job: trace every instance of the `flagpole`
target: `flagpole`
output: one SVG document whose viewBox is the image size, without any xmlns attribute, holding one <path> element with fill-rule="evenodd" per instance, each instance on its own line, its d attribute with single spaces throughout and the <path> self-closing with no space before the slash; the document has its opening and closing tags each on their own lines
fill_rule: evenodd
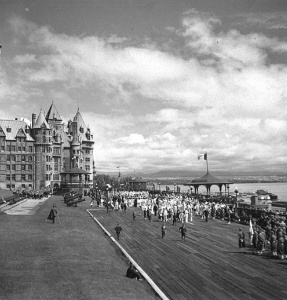
<svg viewBox="0 0 287 300">
<path fill-rule="evenodd" d="M 207 152 L 205 153 L 206 157 L 206 161 L 207 169 L 207 173 L 209 173 L 208 164 Z"/>
</svg>

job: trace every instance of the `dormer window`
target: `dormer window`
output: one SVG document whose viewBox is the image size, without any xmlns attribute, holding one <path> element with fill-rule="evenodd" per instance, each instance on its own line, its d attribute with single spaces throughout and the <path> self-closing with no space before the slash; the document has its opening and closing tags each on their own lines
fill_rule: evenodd
<svg viewBox="0 0 287 300">
<path fill-rule="evenodd" d="M 80 130 L 81 131 L 79 132 L 84 133 L 84 129 L 81 125 Z"/>
</svg>

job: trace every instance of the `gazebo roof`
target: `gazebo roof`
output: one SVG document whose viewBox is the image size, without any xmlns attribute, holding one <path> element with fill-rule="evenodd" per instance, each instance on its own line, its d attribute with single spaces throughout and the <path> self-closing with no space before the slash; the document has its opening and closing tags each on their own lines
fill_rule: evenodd
<svg viewBox="0 0 287 300">
<path fill-rule="evenodd" d="M 191 181 L 191 183 L 184 185 L 211 185 L 216 184 L 214 185 L 223 184 L 231 184 L 233 183 L 227 180 L 222 180 L 212 175 L 208 172 L 205 175 L 199 178 L 197 178 Z"/>
<path fill-rule="evenodd" d="M 148 182 L 140 177 L 136 177 L 136 178 L 129 181 L 131 183 L 145 183 Z"/>
<path fill-rule="evenodd" d="M 82 169 L 76 167 L 71 169 L 70 169 L 64 172 L 59 173 L 61 174 L 91 174 L 91 172 L 88 172 Z"/>
</svg>

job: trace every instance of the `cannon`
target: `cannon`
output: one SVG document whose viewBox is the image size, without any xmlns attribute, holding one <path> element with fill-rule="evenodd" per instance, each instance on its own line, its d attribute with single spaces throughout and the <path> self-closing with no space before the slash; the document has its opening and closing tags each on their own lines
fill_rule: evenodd
<svg viewBox="0 0 287 300">
<path fill-rule="evenodd" d="M 64 196 L 64 203 L 68 204 L 67 203 L 80 197 L 81 197 L 79 193 L 69 193 L 69 195 Z"/>
<path fill-rule="evenodd" d="M 67 202 L 67 206 L 73 206 L 71 205 L 76 206 L 77 206 L 77 202 L 78 203 L 85 201 L 85 199 L 80 196 L 77 200 L 74 200 Z"/>
</svg>

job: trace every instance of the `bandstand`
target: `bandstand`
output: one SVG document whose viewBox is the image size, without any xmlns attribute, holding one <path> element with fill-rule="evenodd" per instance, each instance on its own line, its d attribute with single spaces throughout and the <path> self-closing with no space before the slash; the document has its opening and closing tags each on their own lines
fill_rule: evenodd
<svg viewBox="0 0 287 300">
<path fill-rule="evenodd" d="M 191 181 L 191 183 L 183 184 L 186 186 L 188 186 L 193 187 L 195 195 L 198 195 L 198 190 L 200 186 L 206 186 L 207 196 L 210 197 L 210 190 L 212 185 L 218 186 L 219 190 L 220 197 L 222 197 L 222 189 L 224 186 L 224 193 L 228 192 L 228 198 L 229 196 L 229 186 L 234 183 L 228 180 L 222 180 L 212 175 L 208 172 L 205 175 L 199 178 L 197 178 Z"/>
<path fill-rule="evenodd" d="M 93 180 L 90 180 L 90 176 L 89 176 L 91 173 L 79 168 L 76 167 L 61 173 L 61 189 L 62 193 L 64 193 L 72 191 L 76 191 L 80 193 L 81 194 L 86 195 L 86 193 L 90 191 L 90 190 L 93 186 Z"/>
<path fill-rule="evenodd" d="M 130 181 L 129 182 L 129 189 L 132 191 L 146 191 L 147 189 L 147 181 L 143 179 L 140 177 L 136 177 L 136 178 Z"/>
</svg>

